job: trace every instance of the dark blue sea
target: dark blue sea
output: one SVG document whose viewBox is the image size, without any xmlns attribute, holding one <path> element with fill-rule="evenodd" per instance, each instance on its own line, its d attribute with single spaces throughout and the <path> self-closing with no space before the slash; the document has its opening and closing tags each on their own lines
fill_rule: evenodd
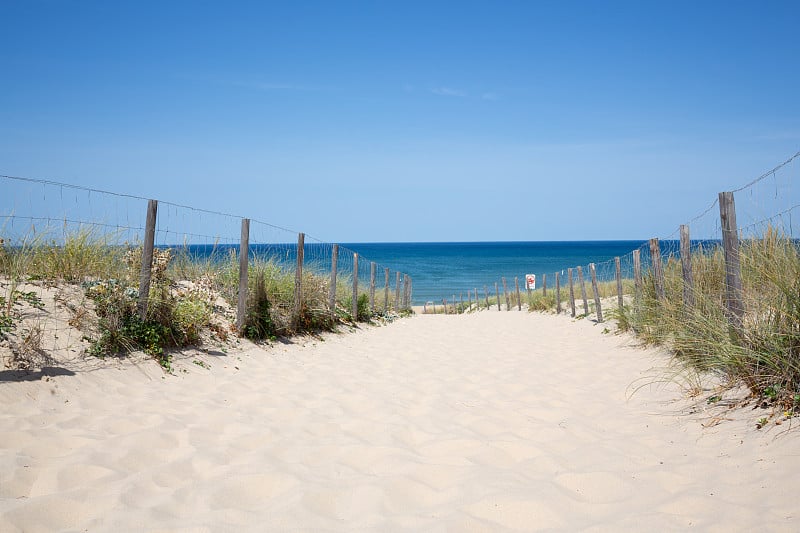
<svg viewBox="0 0 800 533">
<path fill-rule="evenodd" d="M 639 248 L 643 269 L 650 264 L 649 249 L 646 241 L 620 241 L 491 242 L 407 243 L 349 243 L 340 245 L 338 270 L 343 277 L 352 275 L 354 252 L 359 256 L 359 280 L 362 285 L 369 283 L 371 262 L 376 263 L 376 286 L 380 289 L 384 288 L 385 268 L 390 269 L 390 288 L 394 290 L 397 271 L 409 275 L 413 281 L 412 302 L 417 306 L 429 301 L 450 300 L 476 288 L 482 296 L 484 285 L 493 295 L 495 282 L 502 288 L 501 280 L 505 277 L 510 290 L 514 290 L 516 278 L 524 291 L 526 274 L 536 274 L 537 288 L 541 288 L 546 274 L 548 287 L 555 287 L 555 272 L 560 272 L 565 285 L 567 269 L 581 266 L 585 277 L 589 279 L 588 263 L 595 263 L 598 281 L 614 280 L 615 274 L 615 257 L 620 257 L 622 277 L 633 278 L 632 252 Z M 323 273 L 330 272 L 332 244 L 306 243 L 304 247 L 305 268 Z M 251 255 L 274 258 L 291 269 L 296 261 L 296 244 L 251 244 Z M 238 246 L 221 246 L 189 245 L 190 252 L 200 258 L 216 253 L 223 257 Z M 677 253 L 678 245 L 677 241 L 660 241 L 662 258 Z M 705 241 L 693 241 L 693 247 L 700 246 Z M 577 271 L 572 275 L 577 279 Z"/>
<path fill-rule="evenodd" d="M 555 272 L 565 272 L 568 268 L 582 265 L 584 269 L 591 262 L 604 265 L 598 271 L 600 278 L 613 279 L 613 258 L 625 256 L 627 260 L 623 260 L 623 270 L 630 270 L 630 257 L 633 250 L 642 247 L 644 241 L 567 241 L 563 242 L 487 242 L 433 243 L 398 243 L 342 244 L 367 260 L 373 261 L 410 275 L 413 280 L 413 304 L 421 304 L 427 301 L 440 301 L 476 288 L 481 295 L 486 284 L 491 295 L 494 291 L 494 283 L 505 277 L 511 289 L 514 285 L 514 278 L 518 278 L 522 290 L 526 274 L 535 274 L 540 288 L 543 274 L 547 274 L 547 282 L 550 287 L 554 286 Z"/>
</svg>

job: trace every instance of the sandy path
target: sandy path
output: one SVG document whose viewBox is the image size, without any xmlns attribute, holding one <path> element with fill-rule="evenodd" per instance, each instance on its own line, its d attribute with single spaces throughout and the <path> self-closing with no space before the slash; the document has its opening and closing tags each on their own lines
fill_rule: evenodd
<svg viewBox="0 0 800 533">
<path fill-rule="evenodd" d="M 626 346 L 628 338 L 601 333 L 603 327 L 567 318 L 515 312 L 486 312 L 463 316 L 420 316 L 365 331 L 231 356 L 204 356 L 210 370 L 186 360 L 177 376 L 166 376 L 151 363 L 123 369 L 111 368 L 23 383 L 0 383 L 0 531 L 458 531 L 551 530 L 626 531 L 695 529 L 699 531 L 797 531 L 798 436 L 751 430 L 756 411 L 739 413 L 735 419 L 705 430 L 696 416 L 676 416 L 686 405 L 677 386 L 647 387 L 628 399 L 632 384 L 664 362 L 663 355 Z"/>
</svg>

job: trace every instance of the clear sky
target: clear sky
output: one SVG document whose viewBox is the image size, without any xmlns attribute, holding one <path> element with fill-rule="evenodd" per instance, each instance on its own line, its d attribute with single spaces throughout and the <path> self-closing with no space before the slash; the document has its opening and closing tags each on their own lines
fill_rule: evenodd
<svg viewBox="0 0 800 533">
<path fill-rule="evenodd" d="M 741 185 L 800 150 L 800 1 L 549 1 L 441 1 L 353 2 L 0 0 L 0 174 L 46 178 L 253 217 L 333 242 L 636 239 L 669 234 L 715 199 L 718 192 Z"/>
</svg>

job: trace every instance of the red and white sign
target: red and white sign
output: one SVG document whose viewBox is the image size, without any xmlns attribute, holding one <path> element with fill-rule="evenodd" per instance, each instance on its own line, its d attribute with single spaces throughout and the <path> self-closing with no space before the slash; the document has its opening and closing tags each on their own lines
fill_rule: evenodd
<svg viewBox="0 0 800 533">
<path fill-rule="evenodd" d="M 536 278 L 535 274 L 526 274 L 525 278 L 526 280 L 526 289 L 529 290 L 535 290 L 536 288 Z"/>
</svg>

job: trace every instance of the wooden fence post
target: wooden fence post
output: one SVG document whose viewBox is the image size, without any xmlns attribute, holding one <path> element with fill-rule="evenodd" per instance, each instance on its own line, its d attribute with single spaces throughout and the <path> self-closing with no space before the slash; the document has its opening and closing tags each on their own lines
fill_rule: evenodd
<svg viewBox="0 0 800 533">
<path fill-rule="evenodd" d="M 140 319 L 145 320 L 147 315 L 151 276 L 155 235 L 155 230 L 157 215 L 157 200 L 149 200 L 146 213 L 146 222 L 142 254 L 142 260 L 140 274 L 139 295 L 138 308 Z"/>
<path fill-rule="evenodd" d="M 487 309 L 488 311 L 489 309 L 488 289 L 486 285 L 484 285 L 485 301 Z"/>
<path fill-rule="evenodd" d="M 658 301 L 662 302 L 666 299 L 664 284 L 664 278 L 663 265 L 661 259 L 659 240 L 658 238 L 652 238 L 649 242 L 650 250 L 655 293 Z"/>
<path fill-rule="evenodd" d="M 519 281 L 518 277 L 515 277 L 515 285 L 517 302 L 518 310 L 521 311 L 521 298 L 520 294 Z"/>
<path fill-rule="evenodd" d="M 571 315 L 573 318 L 576 316 L 575 301 L 574 291 L 573 276 L 572 274 L 573 270 L 572 268 L 568 268 L 569 288 L 570 303 L 571 311 Z"/>
<path fill-rule="evenodd" d="M 390 270 L 387 266 L 385 269 L 385 276 L 384 299 L 384 313 L 388 313 L 389 309 L 389 288 Z"/>
<path fill-rule="evenodd" d="M 562 310 L 561 305 L 560 282 L 560 273 L 556 271 L 555 275 L 556 287 L 556 314 L 560 314 Z"/>
<path fill-rule="evenodd" d="M 589 308 L 587 295 L 583 273 L 581 266 L 578 266 L 577 269 L 578 281 L 579 281 L 584 308 L 584 313 L 587 317 L 589 314 Z"/>
<path fill-rule="evenodd" d="M 371 260 L 370 269 L 370 289 L 369 293 L 370 305 L 370 311 L 373 316 L 375 313 L 375 294 L 376 274 L 376 270 L 377 266 L 375 262 Z"/>
<path fill-rule="evenodd" d="M 358 321 L 358 253 L 353 252 L 353 275 L 352 298 L 351 306 L 353 321 L 356 322 Z"/>
<path fill-rule="evenodd" d="M 723 245 L 724 251 L 726 280 L 725 285 L 725 305 L 732 326 L 736 329 L 741 329 L 744 312 L 744 306 L 742 296 L 742 286 L 739 250 L 739 242 L 734 197 L 732 192 L 720 192 L 719 197 L 719 203 Z"/>
<path fill-rule="evenodd" d="M 472 298 L 471 291 L 467 290 L 468 298 L 468 308 L 471 312 L 472 308 Z"/>
<path fill-rule="evenodd" d="M 405 293 L 404 300 L 405 298 L 405 309 L 407 310 L 411 309 L 412 285 L 412 278 L 406 274 L 405 277 L 404 287 Z"/>
<path fill-rule="evenodd" d="M 509 312 L 511 307 L 510 303 L 509 296 L 507 288 L 506 278 L 502 276 L 502 282 L 504 298 L 506 303 L 507 309 Z"/>
<path fill-rule="evenodd" d="M 237 330 L 242 334 L 246 318 L 247 310 L 248 288 L 248 271 L 249 249 L 249 227 L 250 219 L 244 218 L 241 222 L 241 232 L 239 258 L 239 280 L 238 295 L 237 318 L 236 322 Z"/>
<path fill-rule="evenodd" d="M 477 288 L 474 288 L 475 299 L 475 303 L 476 311 L 479 311 L 479 300 L 478 295 Z"/>
<path fill-rule="evenodd" d="M 442 301 L 443 306 L 444 310 L 444 314 L 447 315 L 448 313 L 447 305 L 447 301 L 445 297 Z"/>
<path fill-rule="evenodd" d="M 596 316 L 599 323 L 603 323 L 603 317 L 600 299 L 599 290 L 597 282 L 596 273 L 596 268 L 594 263 L 590 263 L 589 266 L 594 296 L 596 308 Z"/>
<path fill-rule="evenodd" d="M 547 295 L 547 280 L 546 273 L 544 274 L 542 274 L 542 284 L 543 296 L 546 297 Z"/>
<path fill-rule="evenodd" d="M 643 286 L 643 282 L 641 264 L 640 249 L 633 250 L 634 281 L 634 296 L 635 304 L 637 307 L 642 296 Z"/>
<path fill-rule="evenodd" d="M 333 244 L 331 262 L 330 292 L 329 297 L 329 307 L 331 315 L 331 321 L 335 323 L 336 317 L 336 293 L 338 260 L 339 244 Z"/>
<path fill-rule="evenodd" d="M 622 279 L 621 274 L 621 262 L 620 257 L 615 257 L 615 273 L 617 289 L 618 301 L 618 308 L 621 314 L 624 308 L 623 289 Z"/>
<path fill-rule="evenodd" d="M 495 282 L 495 293 L 497 301 L 497 308 L 499 312 L 501 309 L 501 303 L 499 291 L 497 282 Z"/>
<path fill-rule="evenodd" d="M 452 296 L 452 302 L 454 313 L 454 314 L 458 314 L 458 310 L 456 304 L 456 298 L 454 293 Z"/>
<path fill-rule="evenodd" d="M 396 271 L 395 294 L 395 301 L 394 306 L 396 311 L 400 309 L 400 295 L 401 277 L 401 273 Z"/>
<path fill-rule="evenodd" d="M 304 259 L 304 233 L 298 233 L 297 252 L 297 260 L 295 278 L 294 305 L 293 316 L 292 320 L 294 329 L 297 330 L 298 327 L 303 304 L 303 294 L 302 279 Z"/>
<path fill-rule="evenodd" d="M 462 313 L 464 312 L 463 301 L 463 292 L 461 292 L 459 296 L 460 300 L 460 308 Z"/>
<path fill-rule="evenodd" d="M 680 225 L 680 251 L 683 279 L 683 296 L 684 306 L 687 311 L 691 310 L 694 306 L 694 296 L 693 277 L 691 255 L 691 248 L 690 233 L 688 225 Z"/>
</svg>

